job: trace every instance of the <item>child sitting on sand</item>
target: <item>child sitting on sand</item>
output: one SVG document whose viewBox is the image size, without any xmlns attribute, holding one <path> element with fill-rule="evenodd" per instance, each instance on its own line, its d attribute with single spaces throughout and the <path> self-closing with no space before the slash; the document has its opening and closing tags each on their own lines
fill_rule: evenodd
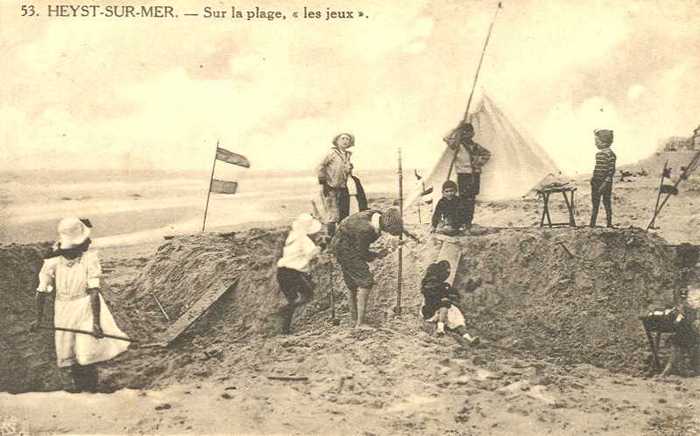
<svg viewBox="0 0 700 436">
<path fill-rule="evenodd" d="M 457 292 L 450 284 L 446 282 L 450 274 L 451 267 L 448 261 L 442 260 L 429 266 L 422 281 L 421 290 L 424 297 L 424 302 L 421 308 L 421 313 L 425 322 L 436 322 L 437 326 L 436 335 L 444 335 L 446 326 L 449 330 L 456 331 L 464 339 L 472 345 L 476 345 L 479 341 L 479 337 L 472 337 L 466 330 L 464 316 L 455 304 L 459 297 Z"/>
<path fill-rule="evenodd" d="M 432 218 L 432 231 L 450 236 L 457 235 L 460 231 L 460 227 L 464 224 L 463 213 L 459 197 L 457 195 L 458 187 L 454 181 L 448 180 L 442 186 L 442 197 L 438 202 L 435 208 Z"/>
<path fill-rule="evenodd" d="M 322 224 L 308 213 L 303 213 L 297 217 L 286 240 L 282 255 L 277 264 L 277 280 L 281 291 L 284 295 L 288 302 L 280 311 L 284 319 L 283 332 L 290 333 L 292 318 L 296 308 L 309 302 L 313 296 L 313 290 L 315 286 L 311 279 L 310 273 L 310 262 L 321 250 L 309 236 L 318 234 L 322 228 Z"/>
</svg>

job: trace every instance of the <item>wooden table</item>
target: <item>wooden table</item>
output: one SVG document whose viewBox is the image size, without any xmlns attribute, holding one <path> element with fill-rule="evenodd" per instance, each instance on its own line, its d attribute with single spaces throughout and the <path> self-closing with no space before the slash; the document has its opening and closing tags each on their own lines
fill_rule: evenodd
<svg viewBox="0 0 700 436">
<path fill-rule="evenodd" d="M 578 188 L 566 186 L 567 187 L 553 187 L 538 189 L 536 191 L 539 196 L 543 199 L 543 209 L 540 221 L 540 227 L 543 227 L 545 219 L 547 219 L 547 224 L 549 227 L 562 226 L 576 226 L 575 217 L 575 193 Z M 554 223 L 552 222 L 549 210 L 549 201 L 550 195 L 556 193 L 562 193 L 569 215 L 569 222 L 564 222 Z"/>
<path fill-rule="evenodd" d="M 675 334 L 676 330 L 674 324 L 675 312 L 671 312 L 667 310 L 657 310 L 651 312 L 646 315 L 640 316 L 639 318 L 644 328 L 652 355 L 652 370 L 655 372 L 661 372 L 661 367 L 659 353 L 662 334 Z M 652 336 L 655 332 L 655 337 Z"/>
</svg>

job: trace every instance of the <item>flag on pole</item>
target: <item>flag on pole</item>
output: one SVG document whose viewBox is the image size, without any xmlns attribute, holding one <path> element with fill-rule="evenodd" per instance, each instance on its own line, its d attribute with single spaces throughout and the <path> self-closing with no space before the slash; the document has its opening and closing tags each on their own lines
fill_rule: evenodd
<svg viewBox="0 0 700 436">
<path fill-rule="evenodd" d="M 672 186 L 674 185 L 663 184 L 660 189 L 660 192 L 664 194 L 677 195 L 679 192 L 677 188 L 678 187 Z"/>
<path fill-rule="evenodd" d="M 250 168 L 250 163 L 246 157 L 236 153 L 227 150 L 217 146 L 216 159 L 222 161 L 235 165 Z"/>
<path fill-rule="evenodd" d="M 216 179 L 213 179 L 211 185 L 211 192 L 216 193 L 225 194 L 229 194 L 231 195 L 237 192 L 238 183 L 233 181 L 224 181 Z"/>
<path fill-rule="evenodd" d="M 433 186 L 426 187 L 422 176 L 418 172 L 417 170 L 414 170 L 414 174 L 416 178 L 416 184 L 418 189 L 421 193 L 420 195 L 425 198 L 422 198 L 426 204 L 432 204 L 432 197 L 430 197 L 433 192 Z"/>
<path fill-rule="evenodd" d="M 238 183 L 234 181 L 226 181 L 214 179 L 216 164 L 217 159 L 234 165 L 250 168 L 250 163 L 246 157 L 244 156 L 219 147 L 219 143 L 217 140 L 215 157 L 212 166 L 209 188 L 207 192 L 207 197 L 204 210 L 202 228 L 202 232 L 204 232 L 206 228 L 206 222 L 210 196 L 212 192 L 231 195 L 237 193 Z"/>
</svg>

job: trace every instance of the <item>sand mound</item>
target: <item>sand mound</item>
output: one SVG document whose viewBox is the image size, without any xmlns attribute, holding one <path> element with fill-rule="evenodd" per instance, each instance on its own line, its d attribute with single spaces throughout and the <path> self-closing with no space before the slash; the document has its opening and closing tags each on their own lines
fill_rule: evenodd
<svg viewBox="0 0 700 436">
<path fill-rule="evenodd" d="M 650 306 L 660 305 L 679 274 L 672 251 L 662 239 L 640 230 L 570 229 L 532 229 L 495 229 L 459 239 L 464 254 L 456 282 L 463 295 L 461 305 L 470 328 L 492 343 L 472 352 L 489 356 L 513 352 L 563 365 L 585 363 L 637 375 L 648 357 L 646 340 L 637 316 Z M 285 303 L 275 281 L 275 266 L 287 229 L 253 229 L 245 232 L 177 237 L 162 244 L 131 283 L 105 280 L 104 291 L 119 325 L 132 337 L 144 342 L 161 340 L 165 329 L 207 292 L 236 284 L 209 311 L 168 348 L 135 348 L 101 367 L 105 387 L 154 387 L 221 376 L 221 369 L 254 368 L 276 356 L 264 352 L 268 337 L 279 334 L 278 309 Z M 41 259 L 39 247 L 14 246 L 0 250 L 4 274 L 10 280 L 9 298 L 2 298 L 3 356 L 0 390 L 31 390 L 60 389 L 50 334 L 26 340 L 25 333 L 12 343 L 12 332 L 25 327 L 33 317 L 32 291 Z M 408 342 L 423 326 L 417 315 L 421 299 L 419 284 L 427 264 L 435 258 L 441 244 L 420 229 L 413 229 L 424 241 L 404 246 L 403 317 L 395 320 L 392 309 L 396 302 L 397 262 L 397 239 L 383 236 L 376 245 L 389 250 L 388 256 L 371 264 L 377 283 L 371 298 L 370 323 L 392 331 L 392 344 L 382 343 L 390 353 L 401 353 L 403 336 Z M 346 289 L 338 266 L 326 255 L 313 266 L 312 276 L 317 285 L 314 298 L 294 319 L 295 336 L 313 338 L 312 351 L 327 349 L 358 351 L 353 344 L 337 344 L 338 340 L 354 341 L 347 331 Z M 330 324 L 329 290 L 334 289 L 337 315 L 344 322 L 340 327 Z M 152 294 L 157 296 L 173 320 L 167 323 L 156 305 Z M 112 269 L 120 265 L 104 262 Z"/>
<path fill-rule="evenodd" d="M 679 275 L 673 252 L 660 238 L 637 229 L 619 230 L 583 229 L 533 230 L 506 230 L 476 238 L 464 238 L 461 242 L 464 254 L 458 286 L 477 289 L 472 293 L 464 293 L 463 307 L 468 323 L 484 335 L 511 349 L 561 364 L 586 363 L 605 368 L 634 373 L 645 367 L 648 347 L 638 316 L 651 307 L 664 306 Z"/>
<path fill-rule="evenodd" d="M 231 287 L 221 303 L 215 304 L 209 318 L 194 325 L 195 330 L 200 325 L 209 326 L 211 320 L 222 320 L 225 324 L 222 334 L 237 335 L 250 330 L 261 333 L 275 327 L 268 325 L 270 311 L 282 304 L 277 292 L 273 266 L 285 235 L 284 230 L 264 230 L 256 229 L 245 233 L 209 234 L 180 237 L 163 244 L 132 285 L 137 302 L 153 303 L 151 294 L 156 295 L 172 319 L 177 319 L 205 294 L 226 287 Z"/>
<path fill-rule="evenodd" d="M 215 304 L 201 321 L 196 322 L 184 336 L 221 333 L 232 337 L 251 334 L 279 334 L 279 320 L 277 312 L 286 302 L 279 291 L 275 273 L 275 265 L 280 255 L 287 233 L 286 229 L 265 230 L 253 229 L 246 232 L 189 236 L 175 238 L 160 247 L 154 256 L 130 287 L 135 303 L 142 307 L 153 305 L 152 293 L 158 298 L 172 319 L 180 317 L 199 299 L 205 294 L 225 287 L 232 287 L 219 303 Z M 324 254 L 314 263 L 311 274 L 316 285 L 315 298 L 305 309 L 300 311 L 296 323 L 317 318 L 330 309 L 329 289 L 335 289 L 337 310 L 345 309 L 345 288 L 340 271 L 329 254 Z M 378 283 L 378 298 L 393 297 L 396 286 L 396 268 L 395 255 L 373 265 Z M 396 240 L 382 238 L 377 244 L 394 252 L 397 246 Z M 408 254 L 406 261 L 416 265 L 415 256 Z M 385 307 L 377 306 L 375 317 L 385 311 Z M 415 278 L 416 274 L 412 270 L 405 277 Z"/>
<path fill-rule="evenodd" d="M 48 244 L 17 245 L 13 244 L 0 247 L 0 333 L 0 391 L 21 392 L 29 390 L 38 391 L 55 389 L 60 386 L 59 372 L 56 367 L 53 341 L 51 336 L 28 333 L 29 324 L 35 319 L 34 291 L 38 284 L 38 275 L 43 259 L 49 248 Z M 44 324 L 52 324 L 52 314 L 48 302 Z"/>
<path fill-rule="evenodd" d="M 177 237 L 163 244 L 125 291 L 113 296 L 121 301 L 112 306 L 120 326 L 132 337 L 145 342 L 163 340 L 164 332 L 170 323 L 165 321 L 151 294 L 156 295 L 173 321 L 184 314 L 200 297 L 209 291 L 236 284 L 177 340 L 168 348 L 136 348 L 116 360 L 103 365 L 103 382 L 109 388 L 128 387 L 137 388 L 159 386 L 211 377 L 223 360 L 230 359 L 232 352 L 245 346 L 248 350 L 264 346 L 267 337 L 279 334 L 280 319 L 278 311 L 286 302 L 278 289 L 274 268 L 288 229 L 253 229 L 244 232 Z M 330 312 L 329 290 L 334 289 L 337 317 L 346 320 L 348 312 L 342 275 L 328 255 L 324 255 L 313 265 L 312 278 L 317 285 L 313 300 L 295 314 L 294 327 L 296 332 L 314 332 L 322 338 L 336 328 L 329 322 Z M 376 325 L 382 324 L 390 315 L 395 304 L 397 273 L 396 253 L 397 243 L 395 238 L 383 237 L 376 244 L 393 252 L 387 258 L 372 265 L 377 281 L 377 292 L 373 293 L 368 318 Z M 411 307 L 410 321 L 414 325 L 419 302 L 417 285 L 425 263 L 436 255 L 436 251 L 422 246 L 422 250 L 406 250 L 404 268 L 404 304 Z M 248 359 L 234 352 L 235 359 Z"/>
</svg>

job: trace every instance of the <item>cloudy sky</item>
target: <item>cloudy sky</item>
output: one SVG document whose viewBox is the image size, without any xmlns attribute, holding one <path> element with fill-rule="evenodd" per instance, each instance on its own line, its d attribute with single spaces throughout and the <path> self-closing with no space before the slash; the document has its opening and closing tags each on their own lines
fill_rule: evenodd
<svg viewBox="0 0 700 436">
<path fill-rule="evenodd" d="M 368 17 L 351 20 L 316 20 L 254 21 L 184 17 L 172 19 L 49 18 L 41 2 L 39 18 L 20 17 L 19 4 L 0 1 L 0 46 L 4 55 L 0 68 L 0 170 L 55 168 L 144 168 L 208 170 L 217 139 L 225 147 L 244 154 L 260 169 L 312 169 L 337 132 L 350 131 L 356 135 L 355 162 L 358 168 L 393 168 L 398 145 L 403 147 L 407 166 L 428 167 L 443 147 L 440 137 L 461 118 L 483 41 L 497 2 L 484 0 L 279 2 L 242 0 L 205 3 L 228 10 L 234 4 L 241 10 L 261 4 L 266 8 L 300 12 L 304 5 L 317 9 L 362 10 Z M 614 128 L 619 162 L 632 162 L 653 152 L 660 139 L 671 135 L 688 136 L 700 122 L 700 13 L 700 0 L 635 1 L 520 0 L 503 2 L 481 73 L 478 92 L 487 92 L 514 122 L 540 144 L 566 173 L 591 171 L 592 128 Z M 200 12 L 205 2 L 172 1 L 177 13 Z"/>
</svg>

